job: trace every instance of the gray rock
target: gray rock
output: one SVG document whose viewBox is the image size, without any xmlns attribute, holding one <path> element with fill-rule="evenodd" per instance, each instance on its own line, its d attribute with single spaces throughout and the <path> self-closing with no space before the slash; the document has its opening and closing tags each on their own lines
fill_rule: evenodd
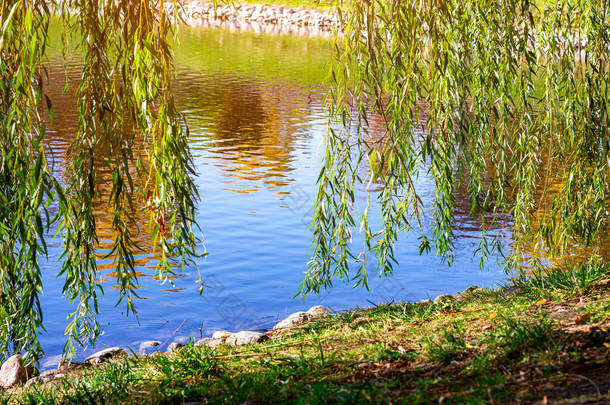
<svg viewBox="0 0 610 405">
<path fill-rule="evenodd" d="M 162 344 L 162 342 L 158 341 L 145 341 L 140 344 L 140 347 L 154 347 L 158 346 Z"/>
<path fill-rule="evenodd" d="M 63 372 L 78 369 L 84 366 L 86 364 L 84 363 L 75 361 L 68 359 L 67 359 L 60 362 L 57 368 L 58 371 L 62 371 Z"/>
<path fill-rule="evenodd" d="M 231 335 L 226 341 L 226 343 L 232 346 L 240 346 L 249 345 L 261 342 L 267 339 L 267 336 L 263 334 L 258 332 L 248 331 L 242 331 Z"/>
<path fill-rule="evenodd" d="M 15 354 L 5 361 L 0 368 L 0 386 L 6 388 L 10 388 L 26 382 L 30 378 L 37 374 L 37 370 L 31 366 L 26 367 L 23 363 L 23 357 L 19 354 Z"/>
<path fill-rule="evenodd" d="M 43 384 L 48 382 L 52 380 L 43 378 L 40 376 L 37 377 L 34 377 L 27 380 L 24 386 L 27 387 L 28 387 L 39 384 Z"/>
<path fill-rule="evenodd" d="M 273 329 L 275 330 L 282 329 L 288 329 L 293 328 L 306 322 L 310 320 L 311 318 L 309 314 L 305 312 L 297 312 L 292 314 L 288 317 L 281 321 L 276 324 Z"/>
<path fill-rule="evenodd" d="M 464 290 L 462 294 L 466 293 L 470 293 L 475 291 L 480 289 L 478 288 L 480 287 L 473 285 Z"/>
<path fill-rule="evenodd" d="M 429 299 L 425 299 L 418 301 L 414 304 L 419 305 L 428 305 L 432 304 L 432 301 Z"/>
<path fill-rule="evenodd" d="M 233 333 L 226 331 L 220 330 L 222 331 L 217 331 L 213 333 L 212 338 L 213 339 L 220 339 L 224 341 L 225 340 L 230 337 Z"/>
<path fill-rule="evenodd" d="M 313 319 L 324 317 L 330 315 L 331 313 L 328 309 L 321 305 L 317 305 L 312 307 L 306 312 L 312 320 Z"/>
<path fill-rule="evenodd" d="M 98 363 L 116 356 L 125 353 L 124 349 L 117 347 L 111 347 L 97 352 L 90 356 L 85 359 L 85 362 Z"/>
<path fill-rule="evenodd" d="M 434 302 L 435 304 L 439 304 L 455 300 L 455 297 L 449 294 L 442 294 L 435 298 Z"/>
<path fill-rule="evenodd" d="M 176 342 L 172 342 L 168 347 L 166 351 L 169 353 L 176 352 L 180 350 L 184 345 L 182 343 Z"/>
<path fill-rule="evenodd" d="M 139 346 L 139 353 L 141 354 L 145 354 L 148 348 L 149 349 L 155 347 L 156 347 L 162 344 L 162 342 L 158 341 L 144 341 L 146 342 L 142 342 Z"/>
<path fill-rule="evenodd" d="M 213 349 L 225 343 L 226 341 L 226 339 L 210 339 L 205 342 L 201 344 L 204 345 L 212 349 Z"/>
<path fill-rule="evenodd" d="M 516 287 L 518 286 L 511 285 L 503 290 L 502 293 L 505 297 L 508 297 L 516 294 L 520 292 L 523 289 L 520 287 Z"/>
<path fill-rule="evenodd" d="M 209 338 L 202 338 L 194 343 L 194 346 L 207 346 L 207 344 L 213 339 Z"/>
<path fill-rule="evenodd" d="M 39 376 L 29 379 L 24 386 L 28 387 L 37 384 L 43 384 L 60 379 L 65 378 L 65 374 L 58 370 L 50 370 L 40 374 Z"/>
</svg>

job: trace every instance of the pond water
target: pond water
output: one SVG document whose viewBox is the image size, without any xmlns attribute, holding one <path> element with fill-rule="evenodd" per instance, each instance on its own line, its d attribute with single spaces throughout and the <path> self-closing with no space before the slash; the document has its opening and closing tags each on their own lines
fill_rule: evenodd
<svg viewBox="0 0 610 405">
<path fill-rule="evenodd" d="M 323 148 L 322 141 L 326 130 L 324 100 L 330 48 L 327 40 L 231 31 L 220 29 L 182 28 L 176 52 L 176 95 L 179 106 L 186 115 L 191 132 L 190 141 L 197 172 L 196 184 L 201 196 L 198 218 L 209 255 L 198 264 L 210 289 L 200 296 L 197 287 L 197 269 L 189 268 L 179 274 L 172 284 L 159 282 L 148 264 L 151 255 L 138 255 L 139 288 L 138 315 L 125 317 L 123 304 L 115 307 L 117 296 L 111 266 L 101 260 L 100 276 L 106 293 L 100 307 L 105 332 L 95 350 L 111 346 L 131 346 L 136 350 L 142 341 L 159 340 L 167 343 L 210 335 L 215 330 L 265 329 L 288 314 L 320 303 L 336 311 L 396 300 L 418 300 L 465 289 L 470 285 L 490 286 L 499 284 L 506 276 L 493 264 L 487 271 L 480 271 L 478 258 L 473 256 L 479 237 L 477 226 L 460 214 L 454 264 L 447 268 L 436 255 L 418 256 L 417 234 L 402 236 L 396 250 L 399 263 L 393 277 L 379 280 L 371 268 L 370 291 L 337 283 L 333 290 L 301 300 L 294 298 L 307 266 L 312 235 L 308 228 Z M 63 281 L 57 277 L 62 241 L 56 240 L 50 247 L 50 259 L 43 264 L 44 278 L 43 308 L 46 331 L 40 338 L 46 353 L 42 368 L 56 364 L 63 347 L 66 315 L 74 309 L 61 295 Z M 75 116 L 71 90 L 62 95 L 64 63 L 52 57 L 49 90 L 55 112 L 49 131 L 48 146 L 60 170 L 69 155 L 65 152 L 74 134 Z M 434 192 L 431 182 L 424 178 L 416 184 L 425 201 L 430 201 Z M 78 65 L 77 61 L 66 66 L 68 73 L 78 78 Z M 86 347 L 79 352 L 79 358 L 94 350 Z M 100 218 L 102 229 L 106 219 Z"/>
</svg>

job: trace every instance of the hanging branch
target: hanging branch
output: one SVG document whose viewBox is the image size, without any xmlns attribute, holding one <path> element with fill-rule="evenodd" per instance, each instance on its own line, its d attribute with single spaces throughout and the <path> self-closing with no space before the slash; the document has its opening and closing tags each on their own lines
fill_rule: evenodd
<svg viewBox="0 0 610 405">
<path fill-rule="evenodd" d="M 412 228 L 410 219 L 414 218 L 421 234 L 419 253 L 433 249 L 450 264 L 454 250 L 456 191 L 464 188 L 471 203 L 470 216 L 480 224 L 482 266 L 490 256 L 508 254 L 506 264 L 510 269 L 528 258 L 543 255 L 552 260 L 563 255 L 568 247 L 586 246 L 590 252 L 601 245 L 610 218 L 609 203 L 608 130 L 610 34 L 610 1 L 562 0 L 535 2 L 524 0 L 426 0 L 406 1 L 370 0 L 350 3 L 348 11 L 337 1 L 344 31 L 340 46 L 335 46 L 330 109 L 331 125 L 326 137 L 326 160 L 319 179 L 319 191 L 315 205 L 313 258 L 300 290 L 302 294 L 332 285 L 334 277 L 366 286 L 367 272 L 360 260 L 369 250 L 376 255 L 380 275 L 392 274 L 397 235 Z M 360 216 L 360 227 L 365 234 L 362 249 L 351 243 L 354 213 L 353 192 L 362 182 L 357 173 L 369 171 L 367 178 L 380 183 L 381 224 L 376 231 L 369 221 L 369 205 Z M 426 174 L 436 187 L 432 204 L 424 208 L 412 179 Z M 504 252 L 496 226 L 508 216 L 513 220 L 513 244 L 510 252 Z M 367 124 L 377 116 L 384 122 L 385 134 L 382 140 L 370 134 Z M 415 132 L 424 120 L 422 134 Z M 351 121 L 365 124 L 350 126 Z"/>
<path fill-rule="evenodd" d="M 140 0 L 68 0 L 49 4 L 43 0 L 4 0 L 0 7 L 0 76 L 0 142 L 0 358 L 14 352 L 24 352 L 34 362 L 43 353 L 36 336 L 43 327 L 39 296 L 43 288 L 38 257 L 45 254 L 49 230 L 55 226 L 64 243 L 60 275 L 64 280 L 63 293 L 76 309 L 69 316 L 64 354 L 74 354 L 77 345 L 93 344 L 100 334 L 98 298 L 103 291 L 97 279 L 97 259 L 101 254 L 111 259 L 116 270 L 120 304 L 126 305 L 127 313 L 135 313 L 136 285 L 135 256 L 144 249 L 135 239 L 139 231 L 135 216 L 139 207 L 146 206 L 150 216 L 151 247 L 160 251 L 159 277 L 166 277 L 178 265 L 188 264 L 197 257 L 198 231 L 195 221 L 195 207 L 198 197 L 192 178 L 194 167 L 187 141 L 188 131 L 183 118 L 174 103 L 171 86 L 173 55 L 169 46 L 175 22 L 164 11 L 163 4 Z M 46 72 L 43 66 L 49 20 L 53 10 L 60 18 L 65 30 L 77 38 L 85 57 L 76 93 L 78 123 L 64 183 L 55 178 L 46 158 L 44 149 L 45 125 L 39 113 L 45 102 L 50 110 L 52 106 L 42 90 Z M 100 252 L 99 214 L 105 210 L 111 213 L 112 247 Z"/>
</svg>

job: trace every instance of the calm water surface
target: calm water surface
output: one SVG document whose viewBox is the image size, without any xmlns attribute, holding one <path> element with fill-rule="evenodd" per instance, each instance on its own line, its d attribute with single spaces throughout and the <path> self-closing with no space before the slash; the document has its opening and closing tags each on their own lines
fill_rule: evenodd
<svg viewBox="0 0 610 405">
<path fill-rule="evenodd" d="M 199 264 L 209 289 L 200 297 L 196 286 L 197 271 L 193 268 L 179 274 L 172 284 L 155 281 L 152 267 L 155 258 L 148 254 L 138 256 L 139 285 L 138 316 L 124 317 L 124 306 L 114 307 L 117 299 L 111 265 L 101 259 L 100 279 L 106 293 L 101 303 L 101 320 L 106 330 L 95 350 L 110 346 L 130 346 L 137 349 L 141 342 L 154 339 L 169 343 L 208 335 L 219 329 L 233 330 L 270 328 L 277 319 L 316 304 L 339 310 L 394 300 L 417 300 L 462 290 L 470 285 L 489 286 L 499 284 L 505 276 L 495 266 L 482 272 L 473 253 L 477 246 L 479 234 L 476 227 L 464 215 L 460 217 L 454 265 L 444 266 L 438 257 L 417 255 L 417 234 L 403 236 L 396 250 L 400 264 L 390 279 L 377 279 L 372 268 L 369 292 L 338 283 L 332 291 L 302 300 L 293 298 L 306 270 L 312 236 L 308 228 L 323 148 L 322 142 L 326 127 L 323 101 L 326 88 L 325 72 L 330 56 L 328 41 L 287 36 L 274 36 L 192 28 L 182 29 L 180 45 L 176 48 L 176 95 L 179 106 L 186 114 L 191 131 L 190 142 L 198 175 L 195 180 L 201 196 L 198 220 L 203 229 L 208 257 Z M 61 295 L 62 280 L 57 277 L 62 242 L 54 241 L 48 262 L 44 264 L 44 289 L 43 306 L 46 329 L 41 339 L 47 355 L 42 367 L 49 367 L 56 363 L 63 346 L 66 315 L 74 309 Z M 75 116 L 71 90 L 62 96 L 64 67 L 62 61 L 51 59 L 52 70 L 49 89 L 55 108 L 48 144 L 60 172 L 69 158 L 66 149 L 74 135 Z M 430 182 L 422 177 L 417 185 L 425 201 L 430 201 L 434 192 Z M 78 63 L 67 65 L 67 72 L 78 78 Z M 100 227 L 107 225 L 107 219 L 100 216 Z M 78 356 L 92 352 L 93 348 L 85 348 Z"/>
</svg>

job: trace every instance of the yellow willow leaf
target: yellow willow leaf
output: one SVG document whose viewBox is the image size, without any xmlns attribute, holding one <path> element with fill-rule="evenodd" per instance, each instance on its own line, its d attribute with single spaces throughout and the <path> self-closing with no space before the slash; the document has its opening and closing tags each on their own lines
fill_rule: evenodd
<svg viewBox="0 0 610 405">
<path fill-rule="evenodd" d="M 579 314 L 581 315 L 577 315 L 574 319 L 575 324 L 577 324 L 577 325 L 586 323 L 592 316 L 591 314 Z"/>
<path fill-rule="evenodd" d="M 490 321 L 494 319 L 498 316 L 498 313 L 495 311 L 491 313 L 488 318 Z"/>
</svg>

